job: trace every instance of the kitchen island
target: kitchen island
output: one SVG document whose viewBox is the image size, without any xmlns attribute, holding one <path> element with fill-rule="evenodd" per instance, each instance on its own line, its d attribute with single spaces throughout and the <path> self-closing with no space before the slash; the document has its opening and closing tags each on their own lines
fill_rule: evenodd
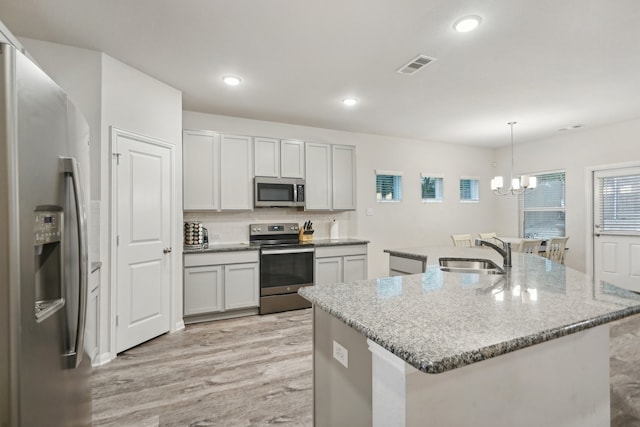
<svg viewBox="0 0 640 427">
<path fill-rule="evenodd" d="M 640 312 L 640 296 L 603 282 L 596 283 L 584 274 L 535 255 L 513 253 L 513 267 L 503 275 L 443 272 L 437 265 L 427 265 L 426 273 L 300 289 L 300 294 L 314 303 L 314 413 L 316 426 L 352 424 L 382 426 L 445 425 L 538 426 L 600 426 L 609 424 L 609 387 L 608 322 Z M 423 257 L 433 264 L 441 257 L 484 258 L 502 265 L 502 258 L 494 250 L 483 248 L 456 248 L 447 246 L 405 249 L 388 252 Z"/>
</svg>

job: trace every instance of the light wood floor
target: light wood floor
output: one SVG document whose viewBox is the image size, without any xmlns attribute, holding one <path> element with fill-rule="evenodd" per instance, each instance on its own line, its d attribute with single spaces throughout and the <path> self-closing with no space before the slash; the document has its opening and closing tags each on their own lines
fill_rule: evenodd
<svg viewBox="0 0 640 427">
<path fill-rule="evenodd" d="M 123 353 L 114 362 L 93 370 L 93 426 L 225 426 L 267 426 L 271 425 L 312 426 L 312 311 L 308 309 L 282 313 L 190 325 L 183 331 L 163 336 Z M 640 315 L 614 323 L 611 328 L 611 427 L 640 427 Z"/>
</svg>

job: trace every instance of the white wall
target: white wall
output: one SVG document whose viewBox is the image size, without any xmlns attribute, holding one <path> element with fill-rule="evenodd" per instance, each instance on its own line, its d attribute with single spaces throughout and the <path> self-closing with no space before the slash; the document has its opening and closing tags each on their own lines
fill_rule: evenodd
<svg viewBox="0 0 640 427">
<path fill-rule="evenodd" d="M 640 144 L 637 139 L 640 134 L 640 119 L 592 129 L 587 128 L 567 133 L 560 133 L 555 137 L 516 145 L 514 150 L 516 167 L 515 174 L 550 171 L 562 169 L 566 170 L 566 228 L 569 238 L 566 265 L 584 272 L 588 271 L 586 256 L 587 239 L 592 237 L 587 235 L 587 224 L 592 213 L 587 205 L 588 182 L 584 180 L 588 169 L 597 166 L 632 162 L 640 160 Z M 516 236 L 518 232 L 517 198 L 510 196 L 496 198 L 496 219 L 495 226 L 499 234 Z M 496 151 L 497 174 L 509 175 L 510 147 L 504 147 Z"/>
<path fill-rule="evenodd" d="M 388 276 L 388 255 L 382 251 L 386 248 L 395 248 L 437 244 L 451 244 L 449 234 L 492 231 L 495 227 L 493 196 L 487 189 L 492 173 L 493 150 L 473 147 L 341 131 L 184 111 L 183 126 L 187 129 L 203 129 L 247 135 L 299 139 L 310 141 L 353 145 L 357 146 L 357 208 L 356 212 L 330 213 L 298 213 L 292 210 L 259 210 L 249 213 L 188 213 L 185 218 L 203 221 L 212 235 L 220 235 L 222 241 L 248 241 L 248 222 L 290 221 L 302 223 L 305 219 L 312 219 L 319 227 L 319 237 L 328 237 L 328 222 L 334 218 L 340 220 L 340 237 L 354 237 L 369 240 L 369 278 Z M 399 203 L 376 203 L 375 198 L 375 169 L 403 171 L 403 201 Z M 420 201 L 420 172 L 443 174 L 445 178 L 445 202 L 438 204 L 425 204 Z M 458 193 L 458 181 L 461 176 L 478 176 L 481 180 L 480 204 L 460 204 Z M 373 208 L 374 216 L 366 216 L 367 208 Z"/>
</svg>

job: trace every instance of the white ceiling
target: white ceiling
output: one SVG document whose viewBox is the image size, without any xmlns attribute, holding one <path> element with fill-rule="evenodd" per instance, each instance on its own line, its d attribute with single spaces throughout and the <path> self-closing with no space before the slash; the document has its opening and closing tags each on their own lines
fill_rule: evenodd
<svg viewBox="0 0 640 427">
<path fill-rule="evenodd" d="M 515 129 L 516 143 L 560 134 L 558 129 L 581 123 L 584 129 L 640 117 L 640 1 L 632 0 L 144 0 L 0 0 L 0 20 L 16 35 L 102 51 L 182 91 L 186 110 L 376 134 L 485 146 L 500 146 L 509 144 L 508 121 L 519 121 Z M 420 53 L 438 59 L 411 77 L 394 72 Z M 479 14 L 484 21 L 473 33 L 455 33 L 451 23 L 465 14 Z M 222 84 L 222 74 L 242 75 L 244 84 L 233 89 Z M 349 109 L 339 102 L 346 96 L 357 96 L 362 103 Z"/>
</svg>

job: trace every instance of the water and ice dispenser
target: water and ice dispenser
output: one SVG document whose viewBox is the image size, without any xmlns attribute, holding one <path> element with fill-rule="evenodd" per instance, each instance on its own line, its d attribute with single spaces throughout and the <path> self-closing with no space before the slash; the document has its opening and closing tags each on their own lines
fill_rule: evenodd
<svg viewBox="0 0 640 427">
<path fill-rule="evenodd" d="M 35 292 L 35 316 L 37 321 L 41 322 L 64 306 L 65 302 L 64 283 L 63 279 L 64 269 L 63 260 L 64 252 L 63 241 L 64 219 L 62 208 L 48 206 L 43 210 L 35 210 L 34 215 Z"/>
</svg>

